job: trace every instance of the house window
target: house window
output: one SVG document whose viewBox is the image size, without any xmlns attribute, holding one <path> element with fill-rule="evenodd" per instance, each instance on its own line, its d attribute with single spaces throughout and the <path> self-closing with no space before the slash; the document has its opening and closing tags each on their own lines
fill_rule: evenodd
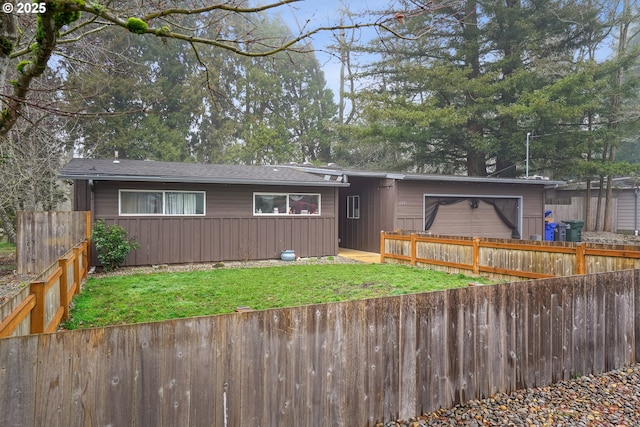
<svg viewBox="0 0 640 427">
<path fill-rule="evenodd" d="M 163 214 L 163 193 L 159 192 L 143 191 L 145 192 L 124 191 L 120 191 L 120 215 L 159 215 Z"/>
<path fill-rule="evenodd" d="M 184 192 L 165 192 L 165 215 L 204 215 L 204 193 Z"/>
<path fill-rule="evenodd" d="M 346 205 L 347 209 L 347 219 L 360 219 L 360 203 L 358 195 L 353 195 L 351 196 L 347 196 L 347 201 Z"/>
<path fill-rule="evenodd" d="M 119 190 L 119 209 L 120 215 L 167 215 L 171 216 L 198 215 L 205 215 L 205 192 L 167 191 L 125 190 Z"/>
<path fill-rule="evenodd" d="M 254 204 L 253 209 L 254 215 L 320 215 L 320 194 L 292 193 L 254 193 Z"/>
</svg>

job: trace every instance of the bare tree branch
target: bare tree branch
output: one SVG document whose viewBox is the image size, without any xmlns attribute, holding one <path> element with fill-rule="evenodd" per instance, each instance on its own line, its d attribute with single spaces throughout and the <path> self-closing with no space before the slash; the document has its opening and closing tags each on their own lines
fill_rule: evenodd
<svg viewBox="0 0 640 427">
<path fill-rule="evenodd" d="M 88 36 L 93 35 L 109 27 L 116 26 L 135 34 L 145 34 L 182 41 L 192 46 L 199 45 L 211 46 L 248 57 L 265 57 L 289 50 L 305 50 L 299 44 L 318 33 L 352 29 L 375 28 L 389 32 L 400 38 L 416 38 L 428 33 L 428 29 L 421 35 L 404 35 L 391 24 L 410 17 L 445 9 L 462 0 L 444 0 L 437 3 L 431 2 L 423 3 L 416 1 L 414 11 L 384 12 L 376 19 L 348 25 L 328 25 L 304 30 L 295 36 L 269 39 L 255 37 L 251 31 L 235 38 L 223 38 L 220 33 L 211 38 L 199 36 L 197 29 L 190 30 L 185 28 L 175 30 L 178 24 L 169 22 L 167 18 L 189 15 L 208 17 L 211 13 L 221 12 L 247 16 L 301 2 L 303 0 L 282 0 L 255 7 L 246 7 L 243 2 L 220 2 L 193 8 L 171 7 L 131 16 L 131 7 L 117 8 L 117 2 L 107 2 L 104 6 L 94 2 L 79 2 L 75 0 L 49 0 L 45 13 L 39 15 L 35 30 L 35 37 L 25 46 L 14 48 L 19 36 L 15 23 L 16 17 L 12 14 L 3 14 L 0 38 L 0 84 L 2 88 L 13 58 L 28 57 L 17 65 L 18 75 L 12 83 L 12 96 L 4 96 L 2 112 L 0 116 L 0 137 L 6 135 L 20 117 L 20 111 L 29 91 L 32 80 L 42 75 L 56 47 L 60 45 L 71 45 Z M 80 20 L 80 13 L 86 17 Z M 63 26 L 68 29 L 61 33 Z"/>
</svg>

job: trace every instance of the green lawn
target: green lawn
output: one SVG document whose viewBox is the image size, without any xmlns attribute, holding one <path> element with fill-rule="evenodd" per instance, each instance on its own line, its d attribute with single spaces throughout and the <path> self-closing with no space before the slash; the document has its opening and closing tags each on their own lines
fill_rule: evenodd
<svg viewBox="0 0 640 427">
<path fill-rule="evenodd" d="M 414 293 L 467 286 L 471 281 L 488 283 L 482 279 L 468 277 L 461 274 L 453 275 L 400 265 L 384 264 L 314 264 L 255 268 L 223 269 L 189 272 L 143 274 L 90 278 L 79 295 L 75 297 L 70 319 L 64 326 L 69 329 L 163 320 L 174 318 L 230 313 L 240 306 L 248 306 L 255 310 Z"/>
<path fill-rule="evenodd" d="M 12 244 L 7 242 L 6 238 L 2 238 L 4 239 L 0 239 L 0 279 L 4 276 L 9 274 L 16 268 L 15 261 L 15 255 L 16 247 Z"/>
<path fill-rule="evenodd" d="M 14 256 L 15 254 L 16 247 L 12 244 L 7 241 L 6 238 L 2 238 L 1 240 L 0 238 L 0 257 Z"/>
</svg>

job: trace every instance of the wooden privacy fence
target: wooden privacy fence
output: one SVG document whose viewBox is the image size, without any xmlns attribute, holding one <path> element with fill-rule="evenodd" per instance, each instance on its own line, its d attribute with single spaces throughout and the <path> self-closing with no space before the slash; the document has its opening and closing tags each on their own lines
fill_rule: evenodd
<svg viewBox="0 0 640 427">
<path fill-rule="evenodd" d="M 79 293 L 82 280 L 86 278 L 89 266 L 88 257 L 89 240 L 85 239 L 64 254 L 37 278 L 29 283 L 28 292 L 24 290 L 16 295 L 6 304 L 0 307 L 0 339 L 14 334 L 14 336 L 56 331 L 62 320 L 69 319 L 69 306 L 73 295 Z M 5 313 L 5 307 L 11 311 Z"/>
<path fill-rule="evenodd" d="M 0 384 L 11 384 L 0 388 L 0 425 L 218 426 L 373 426 L 378 422 L 404 418 L 469 400 L 523 388 L 543 386 L 579 375 L 597 374 L 637 362 L 640 351 L 640 270 L 519 282 L 365 300 L 241 313 L 0 339 Z"/>
<path fill-rule="evenodd" d="M 418 233 L 393 233 L 381 232 L 380 245 L 380 257 L 382 262 L 390 261 L 422 266 L 450 272 L 470 271 L 475 274 L 488 273 L 495 277 L 526 278 L 543 278 L 605 272 L 640 268 L 640 251 L 638 246 L 624 245 L 607 245 L 587 243 L 535 241 L 431 235 Z"/>
<path fill-rule="evenodd" d="M 37 274 L 47 268 L 59 257 L 85 238 L 89 239 L 91 232 L 91 219 L 90 212 L 70 211 L 50 211 L 28 212 L 19 211 L 17 216 L 16 269 L 18 274 Z"/>
</svg>

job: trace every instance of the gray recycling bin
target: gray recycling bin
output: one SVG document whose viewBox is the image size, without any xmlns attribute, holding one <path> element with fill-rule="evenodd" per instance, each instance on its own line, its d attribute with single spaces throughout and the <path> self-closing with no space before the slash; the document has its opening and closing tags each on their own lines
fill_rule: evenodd
<svg viewBox="0 0 640 427">
<path fill-rule="evenodd" d="M 558 222 L 554 231 L 554 240 L 557 241 L 566 241 L 567 239 L 567 230 L 569 226 L 566 224 L 562 222 L 559 223 Z"/>
</svg>

